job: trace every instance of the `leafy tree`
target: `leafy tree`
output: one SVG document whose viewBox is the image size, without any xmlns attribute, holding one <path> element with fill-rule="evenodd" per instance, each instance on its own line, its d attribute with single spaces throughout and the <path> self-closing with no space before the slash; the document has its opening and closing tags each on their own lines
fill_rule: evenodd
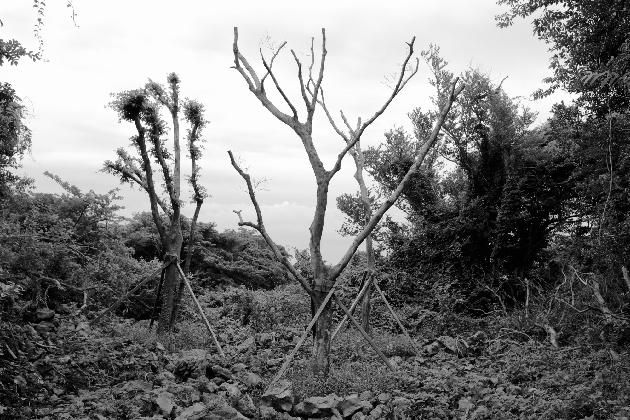
<svg viewBox="0 0 630 420">
<path fill-rule="evenodd" d="M 26 111 L 20 99 L 16 94 L 15 90 L 7 83 L 0 83 L 0 200 L 6 198 L 10 184 L 18 180 L 16 176 L 12 174 L 12 170 L 18 167 L 19 158 L 23 156 L 30 148 L 31 144 L 31 130 L 24 124 L 24 120 Z"/>
<path fill-rule="evenodd" d="M 497 18 L 500 26 L 508 26 L 517 18 L 533 17 L 534 32 L 541 39 L 548 43 L 553 54 L 550 64 L 553 74 L 545 80 L 549 85 L 540 95 L 562 88 L 577 95 L 577 100 L 571 105 L 559 104 L 554 107 L 553 114 L 544 130 L 544 135 L 563 152 L 567 162 L 575 167 L 568 183 L 574 194 L 565 213 L 573 216 L 574 224 L 568 240 L 558 238 L 558 259 L 592 274 L 592 284 L 603 283 L 603 290 L 619 290 L 619 273 L 629 260 L 627 188 L 629 150 L 626 139 L 629 121 L 628 108 L 630 101 L 628 78 L 630 67 L 629 47 L 630 9 L 626 1 L 620 0 L 566 1 L 500 0 L 499 4 L 508 5 L 509 10 Z"/>
<path fill-rule="evenodd" d="M 47 173 L 49 177 L 56 181 L 65 191 L 61 194 L 35 193 L 28 190 L 15 189 L 6 199 L 0 201 L 0 240 L 3 246 L 0 252 L 0 280 L 10 279 L 22 285 L 34 304 L 45 304 L 54 307 L 59 303 L 83 299 L 82 291 L 90 295 L 86 303 L 93 308 L 97 308 L 111 303 L 154 263 L 139 261 L 132 258 L 130 249 L 124 245 L 117 224 L 120 219 L 116 213 L 120 208 L 118 202 L 120 198 L 115 190 L 102 194 L 92 191 L 84 192 L 55 175 Z"/>
<path fill-rule="evenodd" d="M 26 49 L 18 41 L 14 39 L 8 40 L 4 40 L 0 39 L 0 66 L 6 63 L 13 65 L 17 65 L 19 61 L 22 57 L 27 57 L 35 61 L 40 60 L 40 54 Z"/>
<path fill-rule="evenodd" d="M 516 300 L 520 294 L 520 284 L 534 266 L 539 263 L 551 238 L 569 220 L 567 203 L 575 196 L 569 180 L 573 173 L 574 164 L 540 131 L 529 130 L 534 115 L 510 99 L 501 87 L 480 71 L 471 69 L 462 76 L 466 86 L 444 125 L 442 142 L 403 191 L 401 207 L 407 215 L 409 227 L 389 223 L 385 242 L 389 250 L 388 261 L 391 268 L 409 273 L 411 278 L 450 279 L 447 283 L 470 297 L 474 309 L 480 309 L 481 296 L 491 290 Z M 410 114 L 415 132 L 413 137 L 401 129 L 389 131 L 381 148 L 367 150 L 366 159 L 369 172 L 384 192 L 390 191 L 406 171 L 435 112 L 416 109 Z M 435 104 L 440 102 L 441 93 L 454 77 L 448 70 L 436 47 L 431 47 L 424 55 L 433 72 L 432 82 L 436 89 Z M 422 285 L 398 284 L 399 294 L 418 295 Z M 447 162 L 451 169 L 446 170 L 443 162 Z"/>
<path fill-rule="evenodd" d="M 174 262 L 165 269 L 163 296 L 158 327 L 158 334 L 168 333 L 172 328 L 175 321 L 183 288 L 177 267 L 182 253 L 183 239 L 181 223 L 182 218 L 181 181 L 180 110 L 190 127 L 188 137 L 188 144 L 192 167 L 192 175 L 189 181 L 194 192 L 193 197 L 197 205 L 193 222 L 195 224 L 205 193 L 203 189 L 198 183 L 199 170 L 197 162 L 201 155 L 199 145 L 201 134 L 206 122 L 203 118 L 203 107 L 197 100 L 180 100 L 180 79 L 174 72 L 167 76 L 168 88 L 150 80 L 143 88 L 116 94 L 111 106 L 117 111 L 121 119 L 134 124 L 137 134 L 131 138 L 132 145 L 138 156 L 134 157 L 123 148 L 117 149 L 117 161 L 105 161 L 104 171 L 120 176 L 121 182 L 139 186 L 146 191 L 149 198 L 152 218 L 159 234 L 163 258 Z M 173 134 L 173 147 L 171 152 L 166 145 L 167 124 L 161 117 L 161 109 L 165 109 L 171 118 Z M 156 185 L 160 171 L 167 199 L 163 199 L 157 190 Z M 157 163 L 158 171 L 154 171 L 153 162 Z"/>
<path fill-rule="evenodd" d="M 553 54 L 550 63 L 552 74 L 544 80 L 549 86 L 539 91 L 538 96 L 548 94 L 559 88 L 579 95 L 581 101 L 596 109 L 616 109 L 628 106 L 628 98 L 627 80 L 630 67 L 629 55 L 630 41 L 630 9 L 625 0 L 544 0 L 499 0 L 498 4 L 507 6 L 509 10 L 497 17 L 498 25 L 504 27 L 511 25 L 515 18 L 533 17 L 534 34 L 550 45 L 550 50 Z"/>
<path fill-rule="evenodd" d="M 195 248 L 190 255 L 186 249 L 185 258 L 190 261 L 190 271 L 201 284 L 208 286 L 231 285 L 245 286 L 250 289 L 269 289 L 288 282 L 287 274 L 266 245 L 263 238 L 258 235 L 245 230 L 218 232 L 214 223 L 198 223 L 194 236 Z M 150 261 L 155 258 L 160 258 L 162 249 L 159 234 L 149 212 L 135 214 L 123 228 L 123 237 L 126 245 L 134 249 L 134 257 Z M 182 231 L 185 237 L 190 237 L 191 219 L 182 217 Z"/>
</svg>

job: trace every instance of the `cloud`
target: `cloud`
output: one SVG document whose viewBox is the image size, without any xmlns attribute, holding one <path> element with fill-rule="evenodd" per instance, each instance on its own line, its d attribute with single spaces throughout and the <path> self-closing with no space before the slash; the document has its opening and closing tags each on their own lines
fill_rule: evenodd
<svg viewBox="0 0 630 420">
<path fill-rule="evenodd" d="M 43 34 L 48 62 L 24 62 L 13 68 L 2 67 L 3 79 L 9 81 L 32 108 L 33 158 L 24 160 L 24 171 L 36 178 L 39 189 L 56 192 L 54 185 L 41 174 L 48 169 L 84 189 L 107 190 L 119 185 L 116 177 L 98 172 L 104 160 L 112 158 L 117 147 L 127 146 L 134 127 L 119 121 L 114 111 L 106 107 L 112 93 L 141 86 L 150 78 L 163 83 L 167 72 L 178 71 L 182 80 L 182 95 L 204 102 L 209 125 L 205 131 L 207 142 L 202 161 L 202 182 L 211 194 L 202 211 L 202 220 L 214 221 L 222 228 L 235 227 L 234 208 L 251 209 L 243 184 L 230 165 L 226 153 L 229 148 L 242 157 L 253 177 L 269 179 L 259 196 L 269 228 L 279 243 L 306 248 L 316 186 L 301 143 L 292 131 L 270 115 L 252 95 L 237 72 L 232 69 L 232 27 L 240 26 L 240 47 L 256 68 L 260 70 L 259 50 L 269 36 L 276 43 L 288 41 L 288 48 L 276 63 L 277 76 L 298 108 L 301 104 L 295 65 L 288 49 L 292 48 L 307 62 L 311 36 L 319 49 L 320 27 L 327 27 L 328 53 L 324 84 L 327 100 L 336 118 L 342 108 L 351 121 L 371 116 L 389 94 L 385 78 L 398 70 L 412 35 L 417 35 L 416 50 L 420 51 L 431 42 L 438 43 L 456 73 L 471 65 L 486 68 L 499 80 L 509 74 L 504 86 L 511 95 L 529 96 L 547 73 L 547 47 L 534 38 L 526 21 L 506 30 L 497 29 L 492 18 L 501 10 L 493 0 L 448 0 L 383 2 L 379 0 L 302 2 L 286 0 L 267 2 L 250 0 L 228 3 L 200 1 L 175 2 L 152 0 L 134 1 L 112 0 L 105 2 L 76 2 L 78 28 L 73 25 L 63 2 L 49 2 Z M 409 126 L 407 113 L 417 106 L 429 107 L 432 89 L 426 82 L 428 71 L 422 64 L 418 75 L 366 133 L 362 142 L 371 146 L 381 141 L 385 131 L 397 126 Z M 324 253 L 332 261 L 343 252 L 349 240 L 335 233 L 344 219 L 334 207 L 336 195 L 355 189 L 350 159 L 331 184 L 329 212 L 324 239 Z M 22 0 L 3 0 L 0 9 L 4 21 L 3 37 L 15 37 L 36 48 L 32 33 L 35 17 L 29 2 Z M 314 140 L 328 169 L 343 145 L 320 112 L 315 119 Z M 142 193 L 122 185 L 127 213 L 149 209 Z M 530 104 L 545 117 L 553 99 Z M 274 94 L 280 108 L 287 110 L 286 105 Z M 184 173 L 190 170 L 185 162 Z"/>
</svg>

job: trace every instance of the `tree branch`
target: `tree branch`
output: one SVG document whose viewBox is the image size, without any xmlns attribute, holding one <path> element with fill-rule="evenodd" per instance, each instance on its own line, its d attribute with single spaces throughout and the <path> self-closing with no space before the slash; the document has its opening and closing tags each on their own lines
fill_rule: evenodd
<svg viewBox="0 0 630 420">
<path fill-rule="evenodd" d="M 325 65 L 325 59 L 327 54 L 326 45 L 326 39 L 325 28 L 321 28 L 322 36 L 322 50 L 320 62 L 320 67 L 317 81 L 314 84 L 311 102 L 308 108 L 309 112 L 308 111 L 307 123 L 308 125 L 312 124 L 313 117 L 315 110 L 318 98 L 319 92 L 323 78 Z"/>
<path fill-rule="evenodd" d="M 148 187 L 145 179 L 141 175 L 138 171 L 135 171 L 131 168 L 124 166 L 119 162 L 115 162 L 107 161 L 105 164 L 105 168 L 108 172 L 120 174 L 122 178 L 125 178 L 134 182 L 135 183 L 148 193 Z M 169 216 L 171 214 L 170 210 L 164 201 L 159 197 L 157 197 L 157 202 L 160 207 L 165 214 Z"/>
<path fill-rule="evenodd" d="M 307 93 L 305 85 L 303 80 L 302 69 L 302 65 L 296 54 L 292 48 L 291 52 L 297 65 L 298 69 L 298 78 L 300 85 L 300 89 L 303 100 L 307 109 L 307 111 L 310 107 L 310 101 L 307 95 Z"/>
<path fill-rule="evenodd" d="M 293 117 L 297 122 L 298 118 L 297 111 L 295 107 L 285 93 L 281 87 L 278 81 L 272 71 L 271 66 L 268 65 L 261 53 L 261 59 L 266 70 L 267 70 L 267 74 L 271 76 L 273 82 L 276 88 L 284 100 L 290 108 L 293 114 Z M 264 91 L 261 85 L 261 91 L 264 95 Z"/>
<path fill-rule="evenodd" d="M 312 291 L 307 281 L 295 268 L 281 251 L 268 234 L 264 225 L 261 210 L 256 198 L 250 175 L 243 171 L 237 163 L 231 151 L 227 151 L 232 165 L 238 173 L 244 180 L 247 186 L 250 199 L 255 209 L 257 219 L 257 223 L 248 222 L 244 222 L 240 211 L 233 211 L 239 216 L 239 226 L 248 226 L 258 231 L 272 251 L 277 260 L 282 263 L 289 272 L 293 275 L 308 294 L 312 296 Z"/>
<path fill-rule="evenodd" d="M 334 174 L 340 170 L 343 159 L 348 152 L 359 142 L 362 135 L 366 128 L 370 126 L 388 107 L 396 96 L 401 92 L 411 78 L 418 72 L 419 65 L 419 61 L 416 57 L 416 64 L 414 69 L 406 77 L 408 64 L 414 52 L 415 37 L 408 44 L 408 52 L 401 66 L 401 70 L 398 78 L 393 90 L 382 106 L 366 121 L 362 124 L 360 117 L 356 129 L 352 129 L 342 110 L 340 113 L 343 121 L 350 135 L 346 135 L 337 125 L 327 107 L 323 95 L 323 90 L 321 99 L 317 99 L 317 103 L 321 106 L 334 130 L 346 143 L 346 147 L 338 154 L 337 159 L 332 169 L 327 173 L 331 179 Z"/>
<path fill-rule="evenodd" d="M 415 35 L 409 43 L 407 43 L 409 51 L 402 65 L 400 74 L 396 84 L 392 92 L 381 108 L 370 118 L 365 122 L 361 126 L 357 131 L 357 137 L 360 137 L 365 129 L 370 125 L 384 112 L 395 97 L 405 86 L 410 79 L 417 73 L 419 66 L 419 59 L 416 57 L 416 65 L 412 72 L 405 79 L 405 74 L 407 70 L 407 65 L 414 52 Z"/>
<path fill-rule="evenodd" d="M 254 92 L 260 88 L 261 84 L 255 72 L 249 63 L 245 58 L 240 52 L 238 46 L 238 27 L 234 27 L 233 51 L 234 57 L 234 68 L 239 71 L 239 72 L 246 81 L 251 91 Z M 241 62 L 245 68 L 241 67 Z"/>
<path fill-rule="evenodd" d="M 269 64 L 269 68 L 272 68 L 274 60 L 279 53 L 286 44 L 285 40 L 275 52 L 272 56 L 272 57 Z M 260 81 L 260 87 L 264 92 L 264 82 L 266 78 L 270 73 L 271 72 L 267 72 L 262 78 Z M 262 49 L 260 51 L 261 56 L 264 62 L 264 59 Z"/>
<path fill-rule="evenodd" d="M 440 112 L 433 129 L 429 137 L 419 150 L 414 162 L 396 188 L 374 214 L 366 224 L 360 233 L 355 238 L 346 252 L 337 265 L 333 267 L 330 277 L 332 281 L 336 280 L 345 268 L 360 245 L 371 233 L 387 211 L 396 201 L 410 180 L 412 176 L 418 169 L 422 163 L 426 155 L 435 142 L 440 132 L 441 128 L 452 105 L 465 86 L 457 86 L 459 78 L 455 78 L 452 84 L 447 101 Z"/>
<path fill-rule="evenodd" d="M 299 129 L 300 124 L 298 120 L 293 118 L 289 115 L 279 110 L 268 98 L 255 71 L 246 59 L 240 52 L 238 46 L 238 28 L 234 26 L 234 38 L 233 45 L 234 61 L 235 65 L 233 66 L 241 75 L 248 85 L 250 90 L 267 110 L 276 118 L 290 127 L 295 131 Z"/>
<path fill-rule="evenodd" d="M 166 237 L 166 231 L 163 223 L 159 215 L 158 206 L 159 199 L 155 190 L 155 186 L 153 178 L 153 172 L 146 146 L 145 135 L 145 131 L 140 122 L 140 118 L 138 115 L 134 120 L 135 125 L 139 135 L 136 138 L 136 142 L 142 158 L 146 180 L 146 190 L 149 196 L 152 216 L 161 238 L 164 244 Z"/>
</svg>

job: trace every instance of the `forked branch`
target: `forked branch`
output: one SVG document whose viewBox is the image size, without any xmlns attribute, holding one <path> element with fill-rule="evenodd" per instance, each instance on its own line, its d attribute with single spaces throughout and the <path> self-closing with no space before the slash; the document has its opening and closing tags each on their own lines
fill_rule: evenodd
<svg viewBox="0 0 630 420">
<path fill-rule="evenodd" d="M 312 291 L 306 279 L 298 272 L 285 255 L 281 252 L 279 248 L 268 234 L 264 225 L 261 209 L 255 195 L 255 191 L 249 174 L 242 170 L 236 161 L 231 151 L 228 151 L 228 153 L 232 166 L 245 181 L 250 199 L 255 209 L 257 221 L 256 223 L 244 221 L 240 210 L 233 210 L 238 215 L 239 219 L 238 225 L 251 227 L 259 232 L 273 252 L 276 259 L 282 263 L 287 269 L 298 281 L 307 293 L 311 295 Z"/>
<path fill-rule="evenodd" d="M 409 70 L 408 65 L 414 53 L 415 36 L 408 44 L 408 52 L 401 66 L 401 69 L 395 85 L 389 96 L 381 107 L 368 119 L 362 122 L 359 117 L 356 129 L 351 128 L 342 110 L 340 113 L 343 121 L 348 130 L 348 134 L 344 133 L 342 129 L 337 125 L 333 117 L 326 104 L 323 90 L 317 98 L 317 103 L 322 107 L 329 122 L 336 133 L 346 142 L 346 146 L 338 155 L 335 164 L 329 173 L 331 177 L 340 170 L 342 161 L 345 156 L 360 140 L 363 133 L 378 117 L 384 113 L 393 100 L 404 88 L 411 78 L 417 74 L 419 66 L 419 59 L 416 58 L 415 66 Z M 314 81 L 313 83 L 317 88 L 317 84 Z"/>
</svg>

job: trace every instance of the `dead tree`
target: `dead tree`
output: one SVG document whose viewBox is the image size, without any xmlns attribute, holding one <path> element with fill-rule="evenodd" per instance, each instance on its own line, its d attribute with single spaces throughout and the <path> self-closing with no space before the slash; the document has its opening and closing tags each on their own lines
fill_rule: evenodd
<svg viewBox="0 0 630 420">
<path fill-rule="evenodd" d="M 145 190 L 149 198 L 152 217 L 158 231 L 161 242 L 164 260 L 179 263 L 183 244 L 183 237 L 181 225 L 181 178 L 180 111 L 183 110 L 184 117 L 190 125 L 188 140 L 193 173 L 190 179 L 197 207 L 191 225 L 191 242 L 194 237 L 194 228 L 205 193 L 198 183 L 198 168 L 200 133 L 206 123 L 203 117 L 203 106 L 196 101 L 180 99 L 180 79 L 174 72 L 167 77 L 168 84 L 167 88 L 151 80 L 143 88 L 116 94 L 111 106 L 118 112 L 121 119 L 133 123 L 137 133 L 130 139 L 139 157 L 132 156 L 123 148 L 117 149 L 117 159 L 113 161 L 105 161 L 104 171 L 120 176 L 122 182 L 134 184 Z M 158 326 L 158 334 L 168 333 L 174 324 L 182 288 L 177 264 L 170 264 L 165 268 L 162 301 Z M 173 147 L 171 151 L 166 145 L 167 124 L 161 117 L 161 109 L 167 110 L 171 119 L 173 135 Z M 167 199 L 161 198 L 156 189 L 157 177 L 162 179 Z M 156 162 L 162 177 L 154 172 L 152 160 Z M 189 254 L 193 251 L 189 244 Z"/>
<path fill-rule="evenodd" d="M 313 120 L 317 105 L 322 97 L 322 82 L 324 74 L 326 54 L 326 33 L 322 28 L 322 40 L 321 53 L 316 74 L 312 71 L 315 67 L 314 40 L 311 44 L 311 61 L 305 76 L 302 63 L 292 49 L 291 52 L 296 64 L 301 96 L 305 109 L 305 119 L 300 121 L 296 107 L 284 91 L 273 71 L 274 61 L 286 43 L 281 44 L 268 61 L 261 52 L 261 59 L 265 70 L 261 78 L 240 51 L 238 45 L 238 29 L 234 28 L 233 52 L 234 56 L 234 67 L 245 81 L 250 91 L 274 117 L 292 129 L 302 142 L 314 175 L 317 186 L 314 215 L 309 229 L 310 233 L 309 245 L 312 269 L 314 278 L 309 282 L 305 279 L 299 280 L 305 290 L 310 294 L 314 308 L 319 308 L 352 256 L 360 245 L 372 231 L 384 214 L 394 203 L 402 191 L 402 187 L 398 187 L 366 224 L 339 263 L 329 270 L 325 266 L 321 251 L 321 242 L 328 200 L 328 189 L 331 180 L 340 169 L 343 158 L 356 144 L 365 130 L 381 115 L 410 79 L 417 72 L 418 59 L 412 69 L 407 67 L 413 55 L 415 37 L 408 45 L 408 50 L 395 85 L 382 107 L 364 122 L 359 122 L 354 136 L 339 153 L 331 169 L 326 169 L 313 143 Z M 332 305 L 328 302 L 315 326 L 313 354 L 313 366 L 316 373 L 327 373 L 329 368 L 330 337 L 332 326 Z M 289 109 L 289 114 L 283 111 L 268 98 L 265 81 L 269 78 Z M 449 101 L 439 119 L 431 139 L 427 139 L 425 154 L 433 143 L 438 133 L 452 102 L 460 91 L 454 85 Z M 238 223 L 260 229 L 263 225 L 259 208 L 252 190 L 248 192 L 256 210 L 258 223 L 242 222 Z M 409 171 L 415 171 L 424 157 L 416 164 Z M 293 273 L 290 262 L 282 262 Z M 409 174 L 403 179 L 403 183 L 408 182 Z M 263 234 L 268 244 L 273 242 Z M 248 175 L 239 171 L 240 176 Z"/>
</svg>

